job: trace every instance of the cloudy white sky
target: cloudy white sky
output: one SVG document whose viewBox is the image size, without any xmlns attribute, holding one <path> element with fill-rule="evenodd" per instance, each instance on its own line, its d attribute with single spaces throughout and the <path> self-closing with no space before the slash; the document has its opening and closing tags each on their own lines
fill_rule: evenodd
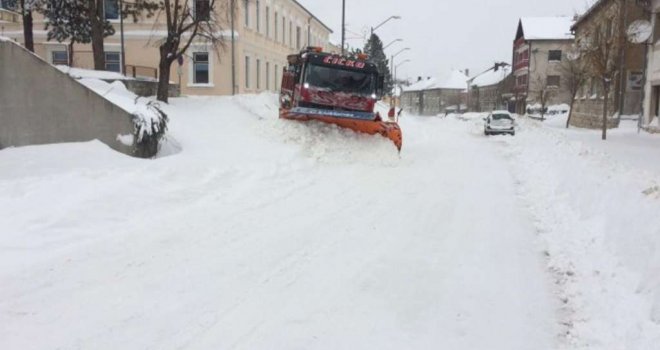
<svg viewBox="0 0 660 350">
<path fill-rule="evenodd" d="M 399 68 L 399 76 L 414 77 L 421 75 L 444 76 L 452 68 L 461 69 L 468 68 L 473 72 L 482 70 L 498 61 L 511 61 L 512 43 L 520 17 L 539 16 L 573 15 L 584 12 L 591 0 L 405 0 L 401 1 L 387 0 L 346 0 L 346 9 L 347 37 L 355 38 L 392 15 L 400 15 L 402 19 L 389 22 L 376 31 L 385 44 L 400 37 L 404 42 L 394 44 L 387 49 L 388 56 L 407 46 L 412 49 L 399 55 L 396 60 L 400 62 L 406 59 L 412 60 Z M 335 31 L 332 37 L 334 41 L 340 42 L 341 34 L 341 0 L 297 0 Z M 363 39 L 352 39 L 347 41 L 351 46 L 363 47 Z"/>
</svg>

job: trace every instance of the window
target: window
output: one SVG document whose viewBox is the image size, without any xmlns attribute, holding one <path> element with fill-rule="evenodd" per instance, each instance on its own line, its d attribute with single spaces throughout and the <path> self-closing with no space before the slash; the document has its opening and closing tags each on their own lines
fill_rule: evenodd
<svg viewBox="0 0 660 350">
<path fill-rule="evenodd" d="M 119 19 L 119 4 L 118 0 L 104 0 L 104 15 L 106 20 L 115 20 Z"/>
<path fill-rule="evenodd" d="M 559 87 L 560 85 L 560 76 L 558 75 L 549 75 L 551 76 L 547 76 L 547 86 L 550 87 Z"/>
<path fill-rule="evenodd" d="M 117 52 L 106 51 L 105 54 L 105 71 L 121 72 L 121 65 L 120 54 L 121 53 Z"/>
<path fill-rule="evenodd" d="M 250 26 L 249 15 L 249 1 L 247 0 L 245 0 L 243 1 L 244 5 L 244 17 L 245 27 L 249 27 Z"/>
<path fill-rule="evenodd" d="M 194 5 L 194 13 L 196 20 L 202 21 L 206 21 L 210 20 L 210 1 L 208 0 L 195 0 Z"/>
<path fill-rule="evenodd" d="M 269 37 L 270 37 L 270 7 L 266 6 L 266 10 L 265 12 L 266 18 L 266 22 L 265 24 L 266 28 L 266 36 Z"/>
<path fill-rule="evenodd" d="M 256 87 L 257 89 L 261 89 L 261 61 L 262 60 L 258 59 L 256 61 Z"/>
<path fill-rule="evenodd" d="M 289 21 L 289 46 L 293 47 L 293 30 L 292 21 Z"/>
<path fill-rule="evenodd" d="M 279 24 L 278 19 L 279 19 L 278 14 L 279 13 L 275 12 L 274 19 L 274 37 L 275 41 L 277 41 L 279 40 L 278 33 L 278 28 Z"/>
<path fill-rule="evenodd" d="M 631 90 L 638 91 L 642 89 L 643 74 L 644 73 L 640 72 L 629 71 L 628 74 L 628 90 Z"/>
<path fill-rule="evenodd" d="M 274 90 L 277 90 L 278 86 L 278 71 L 279 66 L 276 64 L 274 67 L 274 74 L 273 79 L 275 86 L 274 85 Z"/>
<path fill-rule="evenodd" d="M 250 87 L 250 59 L 247 55 L 245 58 L 245 86 L 248 90 Z"/>
<path fill-rule="evenodd" d="M 659 12 L 655 14 L 655 21 L 653 37 L 654 42 L 659 42 L 660 40 L 660 12 Z"/>
<path fill-rule="evenodd" d="M 68 52 L 66 51 L 52 51 L 51 54 L 51 61 L 53 65 L 68 65 L 69 63 L 68 56 Z"/>
<path fill-rule="evenodd" d="M 285 44 L 285 40 L 286 24 L 286 20 L 284 16 L 282 16 L 282 44 Z"/>
<path fill-rule="evenodd" d="M 258 0 L 256 0 L 256 28 L 257 32 L 260 32 L 261 26 L 260 7 L 260 1 Z"/>
<path fill-rule="evenodd" d="M 209 69 L 209 56 L 208 52 L 193 52 L 193 84 L 210 84 L 209 76 L 210 78 Z"/>
<path fill-rule="evenodd" d="M 296 47 L 297 49 L 301 49 L 301 28 L 302 27 L 298 26 L 296 28 Z"/>
<path fill-rule="evenodd" d="M 268 90 L 270 90 L 270 63 L 268 62 L 266 62 L 266 69 L 265 73 L 266 81 L 265 89 Z"/>
<path fill-rule="evenodd" d="M 367 96 L 375 92 L 376 88 L 376 78 L 374 74 L 361 71 L 346 70 L 340 69 L 335 69 L 321 65 L 309 64 L 306 69 L 304 82 L 314 87 L 331 91 L 340 91 L 353 94 Z"/>
<path fill-rule="evenodd" d="M 561 61 L 562 59 L 562 51 L 560 50 L 550 50 L 548 53 L 548 61 Z"/>
</svg>

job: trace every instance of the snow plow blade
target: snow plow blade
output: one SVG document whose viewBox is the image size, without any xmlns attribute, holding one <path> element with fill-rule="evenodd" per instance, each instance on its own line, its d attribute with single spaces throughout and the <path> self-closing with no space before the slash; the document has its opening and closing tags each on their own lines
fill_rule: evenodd
<svg viewBox="0 0 660 350">
<path fill-rule="evenodd" d="M 400 126 L 395 122 L 376 121 L 373 113 L 365 112 L 341 111 L 327 110 L 312 108 L 295 107 L 291 109 L 280 108 L 280 118 L 303 121 L 307 121 L 314 120 L 326 123 L 333 124 L 359 132 L 374 135 L 379 134 L 391 140 L 400 152 L 402 145 L 402 132 Z"/>
</svg>

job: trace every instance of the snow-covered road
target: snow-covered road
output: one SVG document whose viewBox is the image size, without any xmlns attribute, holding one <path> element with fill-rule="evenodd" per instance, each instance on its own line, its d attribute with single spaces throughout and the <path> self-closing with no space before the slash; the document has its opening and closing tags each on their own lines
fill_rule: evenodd
<svg viewBox="0 0 660 350">
<path fill-rule="evenodd" d="M 7 149 L 0 153 L 0 349 L 450 349 L 557 349 L 560 334 L 557 292 L 528 205 L 522 201 L 504 141 L 485 138 L 472 124 L 450 119 L 404 117 L 404 149 L 400 157 L 388 140 L 355 134 L 324 125 L 309 125 L 277 120 L 272 96 L 176 99 L 168 110 L 172 118 L 171 131 L 184 150 L 150 162 L 117 155 L 98 142 Z"/>
</svg>

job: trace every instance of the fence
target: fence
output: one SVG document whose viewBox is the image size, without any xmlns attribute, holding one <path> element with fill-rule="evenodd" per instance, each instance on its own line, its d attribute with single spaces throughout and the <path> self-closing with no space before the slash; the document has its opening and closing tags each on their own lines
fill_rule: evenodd
<svg viewBox="0 0 660 350">
<path fill-rule="evenodd" d="M 149 78 L 158 79 L 158 72 L 157 68 L 149 67 L 145 66 L 129 65 L 125 65 L 125 69 L 126 75 L 135 78 L 141 77 L 142 78 Z"/>
</svg>

